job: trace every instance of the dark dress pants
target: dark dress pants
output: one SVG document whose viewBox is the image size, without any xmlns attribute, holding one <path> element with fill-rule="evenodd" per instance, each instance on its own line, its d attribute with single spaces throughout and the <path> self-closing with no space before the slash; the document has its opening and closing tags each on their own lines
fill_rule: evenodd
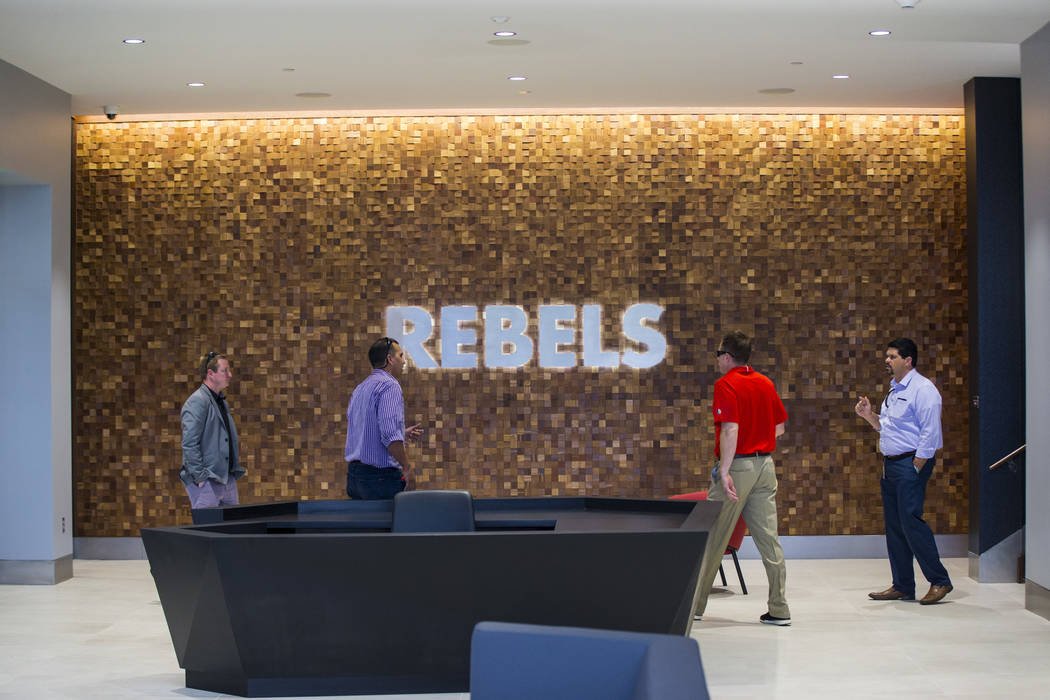
<svg viewBox="0 0 1050 700">
<path fill-rule="evenodd" d="M 917 560 L 926 579 L 933 585 L 950 585 L 950 578 L 940 560 L 935 539 L 931 529 L 922 517 L 927 483 L 934 467 L 935 458 L 928 459 L 922 469 L 916 472 L 911 455 L 896 459 L 884 458 L 884 473 L 881 484 L 885 523 L 887 547 L 891 567 L 893 588 L 909 596 L 915 596 L 915 581 L 913 559 Z"/>
<path fill-rule="evenodd" d="M 406 489 L 406 483 L 399 468 L 379 468 L 356 461 L 348 462 L 347 475 L 347 493 L 350 498 L 358 500 L 386 500 L 393 499 L 394 495 Z"/>
</svg>

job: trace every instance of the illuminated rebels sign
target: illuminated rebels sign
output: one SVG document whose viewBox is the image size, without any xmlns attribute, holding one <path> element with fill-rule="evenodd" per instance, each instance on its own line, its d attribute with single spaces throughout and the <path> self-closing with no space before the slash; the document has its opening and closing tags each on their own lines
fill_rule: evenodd
<svg viewBox="0 0 1050 700">
<path fill-rule="evenodd" d="M 621 329 L 625 338 L 645 347 L 644 351 L 603 349 L 601 342 L 601 305 L 584 305 L 578 308 L 574 305 L 540 305 L 538 311 L 538 326 L 535 343 L 529 333 L 527 312 L 521 307 L 508 305 L 488 305 L 482 310 L 483 346 L 483 364 L 490 368 L 516 368 L 526 366 L 537 354 L 539 366 L 545 368 L 569 368 L 579 366 L 598 368 L 616 368 L 622 365 L 638 369 L 651 368 L 664 360 L 667 344 L 664 335 L 646 323 L 659 321 L 664 309 L 656 304 L 638 303 L 627 308 L 622 315 Z M 478 367 L 478 352 L 463 349 L 478 344 L 478 307 L 473 305 L 441 307 L 439 315 L 440 333 L 440 365 L 423 345 L 430 340 L 434 330 L 434 319 L 425 308 L 410 306 L 392 306 L 386 308 L 386 335 L 399 340 L 402 348 L 419 368 L 469 369 Z M 577 331 L 582 337 L 582 353 L 563 347 L 575 344 Z"/>
</svg>

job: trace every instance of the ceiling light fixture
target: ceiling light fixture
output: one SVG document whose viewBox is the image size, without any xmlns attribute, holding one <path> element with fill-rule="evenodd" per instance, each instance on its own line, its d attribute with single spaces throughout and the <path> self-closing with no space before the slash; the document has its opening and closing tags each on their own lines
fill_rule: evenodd
<svg viewBox="0 0 1050 700">
<path fill-rule="evenodd" d="M 204 87 L 206 83 L 202 82 L 190 82 L 186 84 L 189 87 Z"/>
<path fill-rule="evenodd" d="M 833 79 L 842 80 L 851 78 L 849 74 L 836 74 L 832 76 Z"/>
<path fill-rule="evenodd" d="M 125 38 L 122 43 L 129 45 L 136 45 L 143 44 L 146 42 L 142 39 L 138 38 Z"/>
<path fill-rule="evenodd" d="M 511 37 L 516 36 L 517 32 L 506 30 L 498 31 L 493 33 L 494 36 L 501 37 Z"/>
<path fill-rule="evenodd" d="M 876 37 L 888 36 L 892 33 L 888 30 L 874 30 L 869 32 L 869 36 Z"/>
<path fill-rule="evenodd" d="M 523 81 L 527 80 L 527 76 L 509 76 L 507 79 L 511 81 Z"/>
</svg>

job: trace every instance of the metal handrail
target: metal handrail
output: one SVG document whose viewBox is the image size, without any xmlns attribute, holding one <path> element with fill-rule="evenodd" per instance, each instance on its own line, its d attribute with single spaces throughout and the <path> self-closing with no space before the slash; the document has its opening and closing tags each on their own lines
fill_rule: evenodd
<svg viewBox="0 0 1050 700">
<path fill-rule="evenodd" d="M 1026 447 L 1025 443 L 1013 451 L 990 466 L 988 470 L 994 470 L 1006 463 L 1019 454 L 1025 451 Z"/>
</svg>

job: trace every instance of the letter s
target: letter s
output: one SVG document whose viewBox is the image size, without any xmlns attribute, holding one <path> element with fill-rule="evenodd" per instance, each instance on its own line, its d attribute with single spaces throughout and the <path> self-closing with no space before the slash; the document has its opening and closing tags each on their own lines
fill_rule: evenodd
<svg viewBox="0 0 1050 700">
<path fill-rule="evenodd" d="M 623 364 L 638 369 L 644 369 L 652 367 L 662 362 L 665 357 L 667 345 L 664 335 L 657 330 L 643 324 L 645 320 L 657 321 L 662 316 L 664 309 L 656 304 L 639 303 L 631 306 L 624 312 L 622 322 L 623 333 L 628 339 L 647 346 L 647 351 L 640 353 L 629 349 L 624 351 L 622 357 Z"/>
</svg>

